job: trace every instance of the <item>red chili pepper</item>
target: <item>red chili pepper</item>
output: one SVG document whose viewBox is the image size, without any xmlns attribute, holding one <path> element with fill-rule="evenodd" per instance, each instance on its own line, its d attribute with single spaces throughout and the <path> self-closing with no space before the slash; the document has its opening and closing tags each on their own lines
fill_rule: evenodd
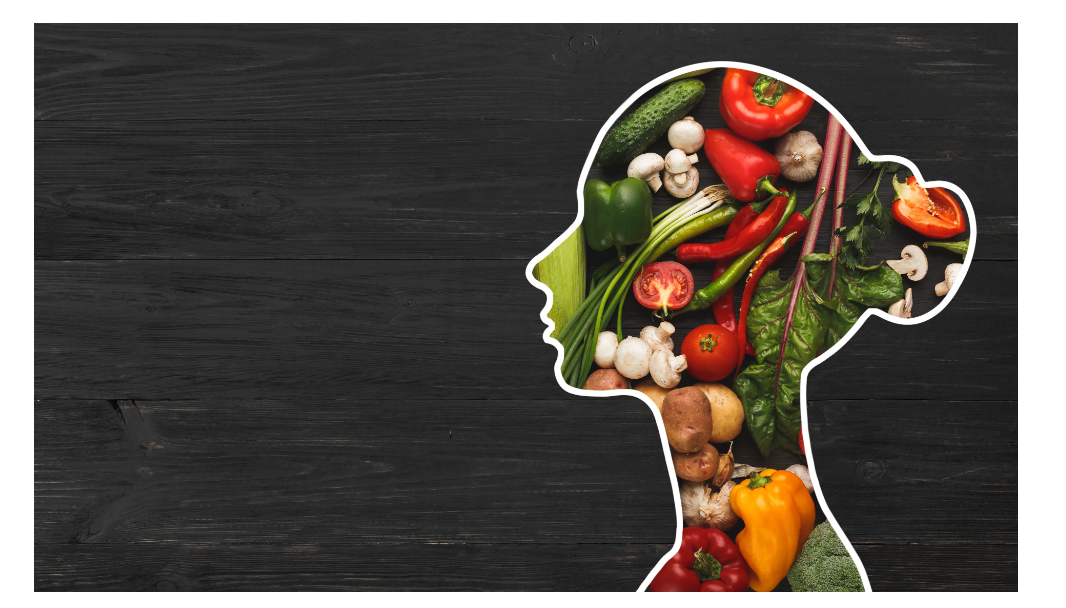
<svg viewBox="0 0 1066 608">
<path fill-rule="evenodd" d="M 934 187 L 927 190 L 919 184 L 914 176 L 909 176 L 905 184 L 901 184 L 893 178 L 893 184 L 897 197 L 891 207 L 894 218 L 899 222 L 925 236 L 933 238 L 947 238 L 960 233 L 966 229 L 963 212 L 958 202 L 945 189 Z"/>
<path fill-rule="evenodd" d="M 683 530 L 680 550 L 663 567 L 649 585 L 648 590 L 654 592 L 691 592 L 698 591 L 715 592 L 719 591 L 734 592 L 747 591 L 749 584 L 749 575 L 747 563 L 737 547 L 722 530 L 686 526 Z"/>
<path fill-rule="evenodd" d="M 735 289 L 731 288 L 712 304 L 712 310 L 717 324 L 721 326 L 728 332 L 735 333 L 736 329 L 736 317 L 733 305 Z M 728 240 L 734 237 L 757 217 L 757 214 L 749 204 L 739 210 L 727 229 L 724 240 Z M 734 258 L 726 258 L 717 261 L 712 276 L 712 281 L 716 280 L 728 269 Z"/>
<path fill-rule="evenodd" d="M 705 133 L 704 151 L 713 168 L 736 199 L 742 202 L 750 202 L 756 199 L 760 193 L 776 194 L 777 190 L 773 186 L 781 171 L 780 164 L 774 155 L 727 129 L 708 129 Z"/>
<path fill-rule="evenodd" d="M 703 243 L 686 243 L 679 246 L 677 250 L 677 257 L 680 262 L 688 264 L 722 259 L 736 256 L 753 248 L 769 236 L 780 221 L 788 200 L 788 193 L 783 188 L 767 208 L 750 224 L 739 232 L 735 237 L 711 244 Z"/>
<path fill-rule="evenodd" d="M 728 126 L 738 134 L 751 140 L 758 141 L 781 136 L 800 123 L 812 108 L 814 100 L 803 92 L 774 78 L 746 70 L 729 68 L 724 75 L 719 104 L 721 114 Z"/>
<path fill-rule="evenodd" d="M 780 234 L 767 248 L 755 263 L 750 272 L 742 298 L 740 317 L 737 329 L 738 339 L 746 339 L 746 322 L 753 294 L 758 283 L 768 268 L 787 252 L 790 244 L 799 232 L 786 232 L 788 223 L 792 221 L 796 214 L 794 214 Z M 739 351 L 736 370 L 739 375 L 745 352 Z"/>
</svg>

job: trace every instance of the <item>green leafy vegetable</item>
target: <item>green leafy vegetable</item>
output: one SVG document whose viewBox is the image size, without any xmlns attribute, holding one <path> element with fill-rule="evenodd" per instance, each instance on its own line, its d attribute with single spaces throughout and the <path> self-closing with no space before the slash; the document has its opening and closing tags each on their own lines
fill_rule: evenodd
<svg viewBox="0 0 1066 608">
<path fill-rule="evenodd" d="M 844 201 L 842 206 L 853 208 L 859 220 L 859 224 L 852 226 L 841 226 L 835 230 L 834 234 L 844 239 L 839 254 L 840 263 L 849 268 L 857 268 L 866 264 L 866 259 L 872 249 L 874 238 L 885 238 L 891 231 L 891 215 L 888 210 L 882 203 L 877 194 L 879 186 L 885 173 L 891 169 L 894 173 L 901 166 L 897 163 L 872 163 L 860 153 L 859 164 L 873 164 L 879 171 L 874 187 L 867 195 L 853 194 Z"/>
<path fill-rule="evenodd" d="M 829 316 L 828 330 L 820 352 L 827 350 L 843 338 L 854 325 L 865 310 L 869 308 L 884 308 L 904 297 L 902 276 L 883 264 L 870 267 L 860 267 L 853 269 L 843 267 L 837 268 L 835 294 L 832 304 L 827 304 L 832 310 Z M 827 267 L 823 263 L 825 259 L 808 259 L 825 254 L 813 254 L 806 257 L 808 277 L 816 292 L 824 298 L 828 292 L 829 274 Z"/>
<path fill-rule="evenodd" d="M 826 336 L 833 311 L 806 280 L 801 286 L 787 341 L 783 337 L 794 279 L 782 281 L 778 270 L 766 274 L 759 283 L 753 296 L 747 323 L 747 335 L 756 353 L 756 361 L 739 374 L 734 383 L 734 391 L 742 401 L 749 430 L 763 455 L 778 447 L 798 452 L 798 432 L 802 422 L 799 408 L 800 386 L 803 368 L 819 354 Z"/>
</svg>

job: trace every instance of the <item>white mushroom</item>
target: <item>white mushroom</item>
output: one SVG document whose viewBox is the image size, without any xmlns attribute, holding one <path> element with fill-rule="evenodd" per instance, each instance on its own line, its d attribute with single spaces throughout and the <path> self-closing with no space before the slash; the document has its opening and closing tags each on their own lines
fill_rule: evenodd
<svg viewBox="0 0 1066 608">
<path fill-rule="evenodd" d="M 631 161 L 627 171 L 627 176 L 637 178 L 647 182 L 653 191 L 656 192 L 661 188 L 662 182 L 659 176 L 659 172 L 663 170 L 665 161 L 662 157 L 655 153 L 646 153 L 638 156 Z"/>
<path fill-rule="evenodd" d="M 685 355 L 673 356 L 671 352 L 665 349 L 656 349 L 650 360 L 650 373 L 653 380 L 660 386 L 664 388 L 675 388 L 681 381 L 680 372 L 687 369 L 687 360 Z"/>
<path fill-rule="evenodd" d="M 664 321 L 658 327 L 652 326 L 647 326 L 642 329 L 639 337 L 655 349 L 665 349 L 672 352 L 674 345 L 671 336 L 676 330 L 672 323 Z"/>
<path fill-rule="evenodd" d="M 699 150 L 704 145 L 705 133 L 703 127 L 690 116 L 688 116 L 670 126 L 668 133 L 668 141 L 672 148 L 679 149 L 686 153 L 691 154 Z"/>
<path fill-rule="evenodd" d="M 817 138 L 809 130 L 785 134 L 775 142 L 775 155 L 781 167 L 781 174 L 788 179 L 797 182 L 805 182 L 814 178 L 817 172 L 823 156 L 823 149 L 818 143 Z"/>
<path fill-rule="evenodd" d="M 664 160 L 665 169 L 668 178 L 672 179 L 679 185 L 684 185 L 688 181 L 685 178 L 687 173 L 698 160 L 698 156 L 695 154 L 687 155 L 685 151 L 678 149 L 673 149 L 667 155 Z"/>
<path fill-rule="evenodd" d="M 614 368 L 614 355 L 619 343 L 618 338 L 616 333 L 611 331 L 603 331 L 598 336 L 594 358 L 594 362 L 601 368 Z"/>
<path fill-rule="evenodd" d="M 963 265 L 959 263 L 952 263 L 947 266 L 945 270 L 945 280 L 935 286 L 935 292 L 937 296 L 944 296 L 948 294 L 952 288 L 960 272 L 962 271 Z"/>
<path fill-rule="evenodd" d="M 686 173 L 677 175 L 667 175 L 664 184 L 667 192 L 676 198 L 687 198 L 693 195 L 698 188 L 699 176 L 698 170 L 693 166 Z M 686 183 L 682 184 L 678 184 L 676 180 L 680 178 Z"/>
<path fill-rule="evenodd" d="M 888 308 L 888 314 L 902 318 L 911 318 L 911 313 L 913 304 L 912 293 L 912 289 L 909 287 L 905 293 L 905 298 L 894 303 Z"/>
<path fill-rule="evenodd" d="M 914 281 L 919 281 L 926 275 L 928 267 L 928 263 L 926 255 L 920 247 L 916 245 L 908 245 L 901 252 L 901 260 L 890 261 L 886 261 L 887 265 L 891 267 L 894 271 L 909 278 Z"/>
<path fill-rule="evenodd" d="M 614 356 L 614 365 L 618 372 L 630 379 L 640 379 L 647 375 L 649 371 L 650 360 L 654 350 L 646 341 L 639 338 L 630 336 L 625 339 L 619 344 Z"/>
</svg>

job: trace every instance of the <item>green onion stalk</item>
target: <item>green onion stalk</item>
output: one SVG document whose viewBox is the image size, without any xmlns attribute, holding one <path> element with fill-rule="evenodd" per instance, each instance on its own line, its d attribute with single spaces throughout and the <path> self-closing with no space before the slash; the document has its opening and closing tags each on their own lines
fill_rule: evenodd
<svg viewBox="0 0 1066 608">
<path fill-rule="evenodd" d="M 557 338 L 564 346 L 563 376 L 571 386 L 582 387 L 589 374 L 593 363 L 598 336 L 606 327 L 613 315 L 618 312 L 618 336 L 621 341 L 621 307 L 637 272 L 645 265 L 653 262 L 682 243 L 715 228 L 727 225 L 744 204 L 734 201 L 724 185 L 706 187 L 694 196 L 679 203 L 654 218 L 651 234 L 634 252 L 628 255 L 625 262 L 612 267 L 610 261 L 594 274 L 588 296 L 558 333 Z"/>
</svg>

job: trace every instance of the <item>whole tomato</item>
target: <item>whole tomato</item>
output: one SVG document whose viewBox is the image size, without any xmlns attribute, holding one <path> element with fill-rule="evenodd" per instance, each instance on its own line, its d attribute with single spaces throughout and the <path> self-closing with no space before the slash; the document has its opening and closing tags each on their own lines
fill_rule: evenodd
<svg viewBox="0 0 1066 608">
<path fill-rule="evenodd" d="M 739 352 L 735 335 L 719 325 L 707 324 L 698 327 L 689 332 L 682 345 L 681 352 L 686 358 L 689 373 L 700 381 L 715 382 L 728 376 L 735 368 Z"/>
</svg>

